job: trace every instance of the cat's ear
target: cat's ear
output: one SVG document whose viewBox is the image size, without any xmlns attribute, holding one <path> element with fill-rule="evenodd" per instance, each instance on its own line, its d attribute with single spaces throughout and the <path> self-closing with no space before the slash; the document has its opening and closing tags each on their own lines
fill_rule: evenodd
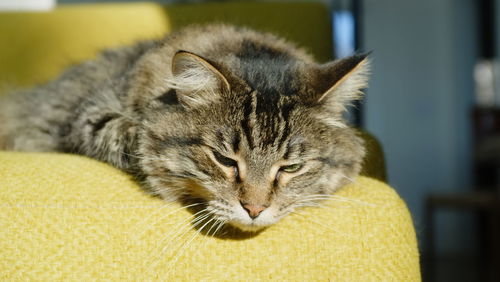
<svg viewBox="0 0 500 282">
<path fill-rule="evenodd" d="M 331 62 L 320 66 L 316 84 L 317 94 L 314 102 L 323 104 L 331 112 L 338 114 L 342 114 L 351 103 L 356 100 L 360 100 L 363 96 L 363 90 L 367 87 L 370 69 L 370 64 L 368 54 L 359 54 Z"/>
<path fill-rule="evenodd" d="M 220 93 L 230 91 L 230 85 L 224 76 L 212 63 L 198 55 L 185 51 L 178 51 L 174 56 L 172 60 L 172 70 L 173 78 L 169 82 L 169 87 L 176 90 L 178 99 L 185 104 L 192 106 L 197 106 L 207 104 L 215 101 L 220 98 Z"/>
</svg>

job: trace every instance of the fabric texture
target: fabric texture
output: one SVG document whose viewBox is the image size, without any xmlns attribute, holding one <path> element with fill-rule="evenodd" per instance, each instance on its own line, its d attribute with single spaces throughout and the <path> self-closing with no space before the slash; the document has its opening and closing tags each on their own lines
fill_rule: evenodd
<svg viewBox="0 0 500 282">
<path fill-rule="evenodd" d="M 0 280 L 38 280 L 42 281 L 103 279 L 135 281 L 183 279 L 192 281 L 203 280 L 284 280 L 307 281 L 317 280 L 344 281 L 419 281 L 419 262 L 416 240 L 410 215 L 404 203 L 393 190 L 384 183 L 361 176 L 356 182 L 344 188 L 322 207 L 303 208 L 285 218 L 281 222 L 254 236 L 242 234 L 229 230 L 218 237 L 200 234 L 191 226 L 192 212 L 148 195 L 128 175 L 105 164 L 84 157 L 60 154 L 45 154 L 2 152 L 0 156 Z M 206 229 L 209 235 L 215 231 Z"/>
</svg>

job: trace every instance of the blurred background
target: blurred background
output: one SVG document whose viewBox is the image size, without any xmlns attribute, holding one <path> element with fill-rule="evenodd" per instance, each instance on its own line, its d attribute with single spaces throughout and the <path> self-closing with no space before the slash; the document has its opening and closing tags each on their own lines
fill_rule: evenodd
<svg viewBox="0 0 500 282">
<path fill-rule="evenodd" d="M 497 58 L 500 53 L 500 0 L 325 0 L 320 2 L 329 10 L 331 28 L 325 30 L 325 46 L 333 46 L 331 57 L 342 57 L 357 52 L 372 51 L 373 73 L 365 100 L 352 109 L 349 117 L 353 123 L 374 134 L 383 145 L 387 165 L 388 181 L 407 203 L 412 213 L 422 256 L 422 268 L 425 281 L 499 281 L 500 233 L 499 229 L 500 159 L 500 64 Z M 118 2 L 113 1 L 51 0 L 0 0 L 0 10 L 47 10 L 59 5 L 94 2 Z M 208 1 L 199 0 L 185 1 L 153 1 L 154 3 L 186 5 Z"/>
</svg>

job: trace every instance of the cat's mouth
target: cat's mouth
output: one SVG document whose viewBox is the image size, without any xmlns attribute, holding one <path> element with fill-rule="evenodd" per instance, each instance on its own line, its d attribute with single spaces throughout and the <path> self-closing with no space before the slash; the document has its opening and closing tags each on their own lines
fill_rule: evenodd
<svg viewBox="0 0 500 282">
<path fill-rule="evenodd" d="M 247 232 L 257 232 L 261 231 L 266 228 L 270 226 L 269 225 L 267 226 L 258 225 L 254 224 L 242 224 L 238 222 L 230 222 L 228 223 L 242 231 Z"/>
<path fill-rule="evenodd" d="M 266 228 L 276 223 L 277 221 L 274 208 L 270 207 L 260 212 L 257 216 L 253 216 L 246 210 L 240 205 L 234 205 L 232 209 L 232 214 L 228 223 L 229 224 L 243 231 L 248 232 L 256 232 L 261 231 Z"/>
<path fill-rule="evenodd" d="M 256 222 L 253 222 L 249 224 L 246 223 L 242 223 L 238 221 L 231 221 L 227 223 L 237 228 L 241 230 L 241 231 L 250 232 L 258 232 L 263 230 L 269 227 L 274 224 L 260 224 Z"/>
</svg>

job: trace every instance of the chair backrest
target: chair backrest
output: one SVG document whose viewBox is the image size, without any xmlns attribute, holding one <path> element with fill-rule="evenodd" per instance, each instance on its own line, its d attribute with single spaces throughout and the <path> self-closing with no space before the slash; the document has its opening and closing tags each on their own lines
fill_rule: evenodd
<svg viewBox="0 0 500 282">
<path fill-rule="evenodd" d="M 330 60 L 332 54 L 331 27 L 328 9 L 320 3 L 215 3 L 165 6 L 149 3 L 92 4 L 62 5 L 50 12 L 36 13 L 28 12 L 0 13 L 0 87 L 27 86 L 43 82 L 53 78 L 69 65 L 91 58 L 101 49 L 128 44 L 141 39 L 159 38 L 170 31 L 186 25 L 195 23 L 224 22 L 249 26 L 277 33 L 307 49 L 320 61 Z"/>
</svg>

